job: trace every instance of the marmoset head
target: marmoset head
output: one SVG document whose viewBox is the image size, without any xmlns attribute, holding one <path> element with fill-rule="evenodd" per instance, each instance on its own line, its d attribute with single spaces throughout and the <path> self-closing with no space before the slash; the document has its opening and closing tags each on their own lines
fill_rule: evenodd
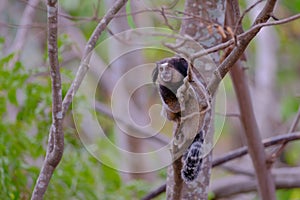
<svg viewBox="0 0 300 200">
<path fill-rule="evenodd" d="M 176 96 L 177 91 L 179 87 L 183 84 L 183 80 L 187 75 L 188 66 L 188 62 L 183 58 L 175 57 L 170 57 L 172 58 L 167 58 L 160 61 L 156 63 L 156 68 L 153 70 L 152 77 L 154 83 L 157 82 L 158 91 L 163 103 L 162 113 L 168 119 L 172 121 L 180 121 L 181 110 L 180 105 Z"/>
<path fill-rule="evenodd" d="M 152 76 L 153 82 L 157 82 L 162 85 L 170 85 L 182 82 L 183 78 L 187 76 L 188 63 L 184 58 L 174 57 L 170 57 L 172 58 L 167 58 L 160 61 L 156 63 L 156 67 L 153 71 Z"/>
</svg>

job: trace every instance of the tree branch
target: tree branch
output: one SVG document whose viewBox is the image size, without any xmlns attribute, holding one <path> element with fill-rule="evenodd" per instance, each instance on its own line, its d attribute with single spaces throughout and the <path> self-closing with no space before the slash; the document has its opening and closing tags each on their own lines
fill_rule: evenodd
<svg viewBox="0 0 300 200">
<path fill-rule="evenodd" d="M 20 54 L 26 41 L 27 41 L 26 38 L 27 34 L 30 29 L 24 28 L 19 28 L 16 34 L 16 36 L 14 40 L 10 50 L 9 51 L 10 53 L 13 52 L 15 53 L 13 58 L 12 59 L 9 64 L 9 68 L 13 67 L 18 60 L 19 60 Z M 26 7 L 21 18 L 20 26 L 26 26 L 32 24 L 36 9 L 35 7 L 39 4 L 40 0 L 29 0 L 27 3 Z"/>
<path fill-rule="evenodd" d="M 162 193 L 166 191 L 166 184 L 164 184 L 160 186 L 156 189 L 149 193 L 144 197 L 140 200 L 150 200 L 156 197 Z"/>
<path fill-rule="evenodd" d="M 48 52 L 50 68 L 50 74 L 52 86 L 52 125 L 50 129 L 49 139 L 48 149 L 47 147 L 46 157 L 44 161 L 43 166 L 36 183 L 31 199 L 34 200 L 38 200 L 43 199 L 43 196 L 47 188 L 52 175 L 56 167 L 62 158 L 64 146 L 64 136 L 62 126 L 62 100 L 61 77 L 59 67 L 58 58 L 57 35 L 57 0 L 48 0 L 47 3 L 48 13 L 47 11 L 48 25 Z"/>
<path fill-rule="evenodd" d="M 231 70 L 231 75 L 236 93 L 241 113 L 241 120 L 244 128 L 248 146 L 248 150 L 251 157 L 254 168 L 256 172 L 256 178 L 258 182 L 258 190 L 261 196 L 261 199 L 268 200 L 276 199 L 275 194 L 275 189 L 271 174 L 266 164 L 266 157 L 265 152 L 263 146 L 261 142 L 261 138 L 257 123 L 255 117 L 251 99 L 250 90 L 248 86 L 247 78 L 242 68 L 240 61 L 239 60 Z"/>
<path fill-rule="evenodd" d="M 216 91 L 220 82 L 225 76 L 244 52 L 251 40 L 253 39 L 263 26 L 261 26 L 261 23 L 265 23 L 271 16 L 273 12 L 273 10 L 275 6 L 276 0 L 268 0 L 265 4 L 264 8 L 263 9 L 258 16 L 252 26 L 253 30 L 244 36 L 243 38 L 239 40 L 237 44 L 231 52 L 225 59 L 218 67 L 214 72 L 210 81 L 207 87 L 208 90 L 213 96 Z M 258 27 L 255 26 L 258 25 Z"/>
<path fill-rule="evenodd" d="M 270 159 L 269 157 L 269 162 L 272 163 L 273 163 L 278 156 L 280 156 L 284 149 L 287 144 L 287 142 L 285 141 L 275 150 L 274 154 L 273 152 Z M 289 134 L 290 133 L 295 131 L 300 120 L 300 107 L 299 105 L 298 111 L 289 130 Z"/>
<path fill-rule="evenodd" d="M 300 138 L 300 132 L 294 132 L 296 133 L 284 134 L 266 139 L 262 142 L 265 148 L 268 147 L 280 144 L 283 142 L 287 142 L 288 143 L 295 140 L 299 140 Z M 220 165 L 237 158 L 247 154 L 248 152 L 248 147 L 246 146 L 239 148 L 230 152 L 229 152 L 222 156 L 213 160 L 212 166 L 214 167 Z"/>
<path fill-rule="evenodd" d="M 262 23 L 260 24 L 254 25 L 248 30 L 238 35 L 237 36 L 237 43 L 240 43 L 243 39 L 248 37 L 256 32 L 256 31 L 262 29 L 260 28 L 271 26 L 284 24 L 298 19 L 300 18 L 300 14 L 297 14 L 280 20 L 269 22 Z M 234 40 L 233 38 L 229 40 L 220 44 L 204 50 L 202 50 L 191 55 L 189 55 L 191 59 L 191 60 L 195 60 L 197 58 L 222 50 L 228 47 L 233 44 L 234 44 Z M 226 75 L 225 73 L 224 77 Z"/>
<path fill-rule="evenodd" d="M 245 131 L 246 140 L 248 145 L 249 154 L 250 154 L 255 171 L 256 179 L 258 184 L 257 187 L 261 199 L 268 200 L 276 199 L 275 194 L 275 188 L 271 173 L 266 164 L 266 157 L 263 145 L 262 146 L 260 132 L 257 124 L 252 103 L 250 91 L 248 83 L 248 79 L 242 65 L 241 61 L 237 61 L 232 68 L 230 72 L 238 102 L 241 116 L 241 121 Z M 227 1 L 229 6 L 228 7 L 226 15 L 226 25 L 232 28 L 237 28 L 234 30 L 238 33 L 242 33 L 243 31 L 241 26 L 238 26 L 239 20 L 240 18 L 239 5 L 237 0 Z"/>
<path fill-rule="evenodd" d="M 118 0 L 102 19 L 91 36 L 86 46 L 80 66 L 77 72 L 76 76 L 63 101 L 62 100 L 61 79 L 59 70 L 57 44 L 57 0 L 48 0 L 47 5 L 48 9 L 48 44 L 49 60 L 51 69 L 52 91 L 53 104 L 52 107 L 52 125 L 50 129 L 46 158 L 36 183 L 31 199 L 34 200 L 42 200 L 45 193 L 53 173 L 56 167 L 60 161 L 63 153 L 64 143 L 64 138 L 62 128 L 62 121 L 70 104 L 84 77 L 87 72 L 92 50 L 93 50 L 100 35 L 105 29 L 108 24 L 113 18 L 114 16 L 128 0 Z"/>
<path fill-rule="evenodd" d="M 105 29 L 110 21 L 114 18 L 115 14 L 123 7 L 128 0 L 117 0 L 115 3 L 108 11 L 99 23 L 90 37 L 84 51 L 82 59 L 78 70 L 76 76 L 63 101 L 63 111 L 62 113 L 64 117 L 66 113 L 81 83 L 89 68 L 89 64 L 92 50 L 94 49 L 97 41 L 100 35 Z"/>
<path fill-rule="evenodd" d="M 238 33 L 238 29 L 240 29 L 242 25 L 242 21 L 247 13 L 264 0 L 260 0 L 256 2 L 248 8 L 239 16 L 237 17 L 239 17 L 235 23 L 235 25 L 233 33 L 236 34 Z M 240 7 L 236 8 L 239 9 L 239 8 Z M 238 2 L 237 5 L 238 7 Z"/>
<path fill-rule="evenodd" d="M 133 130 L 141 133 L 145 136 L 147 136 L 150 138 L 147 139 L 152 139 L 159 143 L 163 145 L 167 145 L 169 143 L 168 138 L 163 135 L 159 133 L 154 136 L 151 135 L 153 135 L 154 130 L 152 131 L 145 130 L 137 127 L 123 119 L 119 117 L 113 115 L 113 114 L 107 106 L 98 101 L 95 102 L 95 107 L 96 111 L 100 112 L 100 113 L 105 115 L 110 118 L 120 122 L 121 123 Z"/>
<path fill-rule="evenodd" d="M 249 147 L 245 146 L 229 152 L 219 157 L 214 159 L 212 162 L 212 167 L 215 167 L 223 164 L 245 155 L 248 153 L 248 148 Z M 299 140 L 300 140 L 300 132 L 294 132 L 296 133 L 284 134 L 284 133 L 278 136 L 273 137 L 265 139 L 262 142 L 265 148 L 276 145 L 280 144 L 284 141 L 288 143 L 292 141 Z M 154 198 L 164 192 L 165 192 L 166 188 L 166 184 L 163 184 L 156 189 L 152 191 L 142 199 L 145 200 L 149 200 Z"/>
<path fill-rule="evenodd" d="M 228 198 L 231 196 L 243 193 L 252 192 L 256 190 L 256 184 L 255 180 L 248 177 L 235 176 L 231 177 L 220 180 L 219 183 L 212 186 L 212 191 L 214 195 L 214 199 Z M 280 168 L 282 169 L 277 169 L 271 172 L 274 179 L 276 189 L 300 188 L 300 183 L 299 168 Z"/>
</svg>

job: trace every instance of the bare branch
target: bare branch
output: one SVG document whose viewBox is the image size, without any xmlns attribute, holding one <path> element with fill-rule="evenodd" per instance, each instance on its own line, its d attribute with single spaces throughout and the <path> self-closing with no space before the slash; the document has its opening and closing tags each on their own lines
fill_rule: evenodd
<svg viewBox="0 0 300 200">
<path fill-rule="evenodd" d="M 300 117 L 300 107 L 299 105 L 298 111 L 291 126 L 289 130 L 289 133 L 291 133 L 295 131 L 297 127 L 298 123 L 299 125 Z"/>
<path fill-rule="evenodd" d="M 61 80 L 58 61 L 57 38 L 57 0 L 48 0 L 48 46 L 49 58 L 51 70 L 52 90 L 52 98 L 53 103 L 52 108 L 52 117 L 53 121 L 50 130 L 49 139 L 46 157 L 43 166 L 36 183 L 31 199 L 34 200 L 42 200 L 45 193 L 52 175 L 56 167 L 60 161 L 63 154 L 64 142 L 64 137 L 62 129 L 62 121 L 70 104 L 84 77 L 87 71 L 91 55 L 90 54 L 94 48 L 100 35 L 114 16 L 127 1 L 128 0 L 118 0 L 106 14 L 95 29 L 86 46 L 81 63 L 76 76 L 63 102 L 62 99 Z"/>
<path fill-rule="evenodd" d="M 284 149 L 287 144 L 287 142 L 285 141 L 274 151 L 276 152 L 272 153 L 271 158 L 269 160 L 270 163 L 273 163 L 278 156 L 280 156 Z M 291 126 L 289 130 L 289 134 L 290 133 L 295 131 L 300 120 L 300 107 L 299 105 L 298 111 Z"/>
<path fill-rule="evenodd" d="M 168 18 L 167 18 L 165 13 L 165 9 L 163 6 L 161 9 L 161 14 L 164 20 L 166 26 L 168 26 L 171 30 L 175 30 L 174 29 L 170 23 L 169 22 Z"/>
<path fill-rule="evenodd" d="M 40 0 L 31 0 L 29 1 L 28 1 L 25 9 L 21 18 L 20 26 L 24 26 L 32 24 L 36 9 L 35 8 L 38 4 Z M 27 39 L 25 39 L 29 30 L 30 29 L 21 29 L 23 28 L 17 30 L 16 36 L 11 47 L 11 48 L 10 52 L 14 52 L 19 53 L 22 49 L 26 40 Z"/>
<path fill-rule="evenodd" d="M 253 26 L 248 30 L 241 34 L 237 35 L 237 43 L 241 42 L 243 39 L 248 37 L 254 33 L 258 30 L 264 27 L 278 25 L 284 24 L 298 19 L 300 18 L 300 14 L 296 14 L 296 15 L 291 16 L 277 21 L 267 22 L 259 24 Z M 212 47 L 195 53 L 191 55 L 190 55 L 191 60 L 194 60 L 202 56 L 222 50 L 228 47 L 233 44 L 234 44 L 234 39 L 233 39 L 228 40 L 228 41 Z M 225 73 L 224 77 L 226 75 Z"/>
<path fill-rule="evenodd" d="M 218 67 L 214 72 L 211 80 L 209 83 L 207 88 L 209 92 L 213 95 L 215 93 L 220 82 L 232 67 L 234 63 L 238 60 L 245 50 L 250 42 L 256 35 L 260 30 L 262 28 L 260 27 L 254 30 L 250 33 L 246 35 L 243 39 L 239 40 L 238 45 L 234 47 L 234 48 L 229 55 Z M 269 19 L 273 12 L 273 10 L 275 6 L 276 0 L 268 0 L 265 5 L 263 9 L 258 16 L 255 21 L 253 26 L 258 25 L 262 23 L 265 23 Z"/>
<path fill-rule="evenodd" d="M 72 51 L 77 58 L 80 59 L 82 58 L 83 52 L 85 48 L 87 41 L 84 35 L 80 29 L 76 27 L 72 26 L 73 22 L 65 18 L 61 17 L 59 19 L 59 24 L 63 24 L 65 26 L 60 30 L 63 32 L 67 34 L 72 42 Z M 100 85 L 105 91 L 109 92 L 113 91 L 112 90 L 113 85 L 108 83 L 115 79 L 115 75 L 114 77 L 111 69 L 107 69 L 106 66 L 105 62 L 101 59 L 99 55 L 95 54 L 94 54 L 90 64 L 93 66 L 97 66 L 97 68 L 90 68 L 91 72 L 95 77 L 99 77 L 105 70 L 109 72 L 106 76 L 102 76 Z M 59 7 L 59 11 L 63 14 L 66 13 L 61 7 Z M 102 80 L 103 77 L 103 82 Z"/>
<path fill-rule="evenodd" d="M 150 193 L 141 199 L 142 200 L 150 200 L 154 198 L 160 194 L 164 192 L 165 192 L 166 188 L 166 184 L 164 184 L 162 185 L 155 190 Z"/>
<path fill-rule="evenodd" d="M 242 21 L 246 14 L 251 10 L 257 5 L 263 1 L 265 0 L 260 0 L 256 2 L 244 11 L 239 18 L 236 23 L 234 29 L 234 35 L 238 34 L 237 33 L 237 29 L 238 31 L 239 26 L 241 26 Z"/>
<path fill-rule="evenodd" d="M 233 164 L 233 165 L 226 164 L 221 166 L 219 166 L 223 169 L 231 173 L 237 174 L 240 175 L 249 176 L 247 177 L 255 178 L 255 175 L 253 170 L 245 169 L 243 167 L 239 167 Z"/>
<path fill-rule="evenodd" d="M 283 142 L 287 142 L 288 143 L 295 140 L 299 140 L 300 138 L 300 132 L 294 132 L 296 133 L 284 134 L 266 139 L 262 140 L 264 141 L 262 142 L 265 148 L 268 147 L 272 146 L 277 145 Z M 222 164 L 237 158 L 247 154 L 248 152 L 248 147 L 246 146 L 239 148 L 230 152 L 229 152 L 222 156 L 213 160 L 212 166 L 214 167 Z"/>
<path fill-rule="evenodd" d="M 52 125 L 50 129 L 49 140 L 46 155 L 43 166 L 36 183 L 31 199 L 34 200 L 38 200 L 42 199 L 50 181 L 52 175 L 56 167 L 60 161 L 62 157 L 64 148 L 64 136 L 62 126 L 62 98 L 61 77 L 59 67 L 58 58 L 57 35 L 57 1 L 53 0 L 48 0 L 47 4 L 48 10 L 47 14 L 48 22 L 48 51 L 50 67 L 50 73 L 52 89 Z"/>
<path fill-rule="evenodd" d="M 115 2 L 115 4 L 108 11 L 99 23 L 94 31 L 91 36 L 85 48 L 83 55 L 83 57 L 75 78 L 65 97 L 63 101 L 63 108 L 62 113 L 64 117 L 68 109 L 83 79 L 89 68 L 89 64 L 92 50 L 94 49 L 97 41 L 100 35 L 105 29 L 110 21 L 112 20 L 114 16 L 125 4 L 128 0 L 119 0 Z"/>
<path fill-rule="evenodd" d="M 256 185 L 255 180 L 248 177 L 235 176 L 231 177 L 225 178 L 212 185 L 212 191 L 214 195 L 214 199 L 219 199 L 224 198 L 243 193 L 256 191 Z M 274 179 L 276 189 L 278 189 L 299 188 L 300 184 L 299 167 L 294 167 L 296 168 L 282 168 L 272 171 L 272 175 Z"/>
<path fill-rule="evenodd" d="M 238 102 L 241 116 L 241 121 L 244 128 L 249 153 L 256 173 L 257 189 L 260 195 L 260 198 L 266 200 L 271 200 L 276 199 L 275 194 L 275 188 L 271 173 L 266 163 L 266 157 L 263 145 L 261 142 L 261 137 L 259 129 L 256 120 L 252 103 L 250 91 L 248 83 L 248 79 L 246 74 L 243 68 L 241 61 L 237 61 L 232 68 L 230 72 Z M 226 18 L 226 24 L 231 28 L 235 25 L 237 33 L 242 33 L 243 31 L 241 26 L 237 26 L 236 25 L 240 17 L 238 1 L 236 0 L 227 1 L 228 4 L 232 4 L 232 6 L 228 8 Z"/>
<path fill-rule="evenodd" d="M 95 109 L 102 114 L 103 114 L 109 117 L 110 118 L 120 122 L 121 123 L 133 130 L 143 134 L 145 136 L 149 136 L 149 137 L 153 135 L 154 129 L 153 131 L 149 131 L 142 129 L 138 128 L 135 126 L 127 122 L 121 118 L 113 115 L 109 108 L 105 105 L 100 102 L 96 101 L 95 104 Z M 165 145 L 169 143 L 168 139 L 161 134 L 158 133 L 158 134 L 148 139 L 152 139 L 162 144 L 163 145 Z"/>
<path fill-rule="evenodd" d="M 214 159 L 212 163 L 212 167 L 215 167 L 223 164 L 245 155 L 248 153 L 248 148 L 249 147 L 245 146 L 229 152 L 219 157 Z M 296 140 L 300 140 L 300 132 L 293 132 L 295 133 L 285 134 L 281 134 L 281 135 L 265 139 L 262 142 L 265 148 L 276 145 L 283 143 L 281 142 L 286 142 L 288 143 Z M 166 191 L 166 184 L 164 184 L 159 187 L 151 192 L 146 196 L 145 196 L 143 200 L 149 200 L 156 197 L 157 196 Z"/>
<path fill-rule="evenodd" d="M 25 39 L 29 30 L 29 29 L 24 28 L 26 29 L 19 28 L 16 34 L 16 36 L 14 40 L 10 50 L 9 51 L 10 53 L 13 52 L 15 53 L 13 59 L 10 61 L 9 66 L 10 68 L 14 66 L 17 60 L 18 62 L 20 55 L 24 45 L 27 40 Z M 36 9 L 34 8 L 38 5 L 39 1 L 40 0 L 32 0 L 28 1 L 25 9 L 21 18 L 20 26 L 26 26 L 32 24 Z"/>
</svg>

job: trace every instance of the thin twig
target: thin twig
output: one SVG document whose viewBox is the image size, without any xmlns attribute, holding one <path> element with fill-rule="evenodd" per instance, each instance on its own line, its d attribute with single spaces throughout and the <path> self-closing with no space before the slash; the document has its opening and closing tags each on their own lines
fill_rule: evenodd
<svg viewBox="0 0 300 200">
<path fill-rule="evenodd" d="M 277 157 L 279 157 L 282 153 L 287 144 L 287 142 L 285 141 L 273 152 L 275 153 L 272 153 L 270 160 L 269 158 L 269 163 L 273 163 Z M 300 120 L 300 107 L 299 105 L 298 111 L 289 130 L 288 134 L 293 132 L 295 131 Z"/>
<path fill-rule="evenodd" d="M 128 0 L 119 0 L 115 2 L 115 4 L 108 11 L 99 23 L 94 31 L 91 36 L 85 48 L 81 62 L 75 78 L 65 97 L 63 101 L 63 111 L 62 113 L 64 117 L 66 113 L 79 87 L 89 68 L 89 64 L 92 50 L 94 49 L 97 41 L 100 35 L 106 28 L 109 22 L 113 19 L 115 14 L 123 7 Z"/>
<path fill-rule="evenodd" d="M 255 178 L 255 174 L 253 170 L 245 169 L 241 167 L 237 167 L 236 165 L 228 165 L 224 164 L 226 165 L 219 166 L 223 169 L 231 173 L 242 175 L 249 176 L 247 177 Z"/>
<path fill-rule="evenodd" d="M 114 116 L 113 114 L 107 106 L 98 101 L 96 101 L 95 104 L 95 109 L 102 114 L 103 114 L 109 117 L 110 118 L 115 120 L 123 124 L 133 130 L 143 134 L 144 136 L 148 136 L 147 139 L 153 139 L 163 145 L 170 143 L 170 141 L 168 141 L 167 137 L 165 137 L 161 134 L 159 133 L 154 136 L 153 135 L 154 129 L 153 131 L 149 131 L 142 129 L 139 128 L 133 125 L 121 118 L 117 116 Z"/>
<path fill-rule="evenodd" d="M 165 13 L 165 9 L 163 6 L 161 9 L 161 14 L 164 20 L 166 26 L 167 26 L 172 30 L 174 30 L 173 26 L 170 24 L 168 18 L 167 18 Z"/>
<path fill-rule="evenodd" d="M 265 139 L 262 142 L 265 148 L 268 147 L 272 146 L 277 145 L 283 142 L 287 142 L 288 143 L 295 140 L 299 140 L 300 138 L 300 132 L 293 132 L 295 133 L 287 134 L 281 134 L 281 135 Z M 213 166 L 214 167 L 220 165 L 237 158 L 246 155 L 248 152 L 248 148 L 249 147 L 246 146 L 242 147 L 227 153 L 225 155 L 221 156 L 218 158 L 214 159 L 212 164 Z"/>
<path fill-rule="evenodd" d="M 163 192 L 165 192 L 166 188 L 166 184 L 164 184 L 158 187 L 158 188 L 154 190 L 150 193 L 143 197 L 141 200 L 149 200 L 154 198 Z"/>
<path fill-rule="evenodd" d="M 284 24 L 298 19 L 300 18 L 300 14 L 297 14 L 280 20 L 258 24 L 250 28 L 250 29 L 239 35 L 237 35 L 237 40 L 238 42 L 242 40 L 244 38 L 261 28 L 269 26 L 272 26 Z M 228 47 L 233 44 L 234 44 L 234 39 L 231 39 L 227 41 L 220 44 L 204 50 L 202 50 L 191 55 L 188 55 L 191 61 L 192 61 L 202 56 L 204 56 L 224 49 Z M 45 28 L 44 24 L 37 23 L 25 25 L 13 24 L 9 24 L 1 22 L 0 21 L 0 25 L 6 26 L 10 28 L 24 28 L 28 29 L 37 28 Z M 162 36 L 180 39 L 180 40 L 184 40 L 184 37 L 177 36 L 170 34 L 154 34 L 152 35 Z M 88 17 L 84 19 L 91 22 L 92 18 L 92 17 Z M 173 49 L 173 45 L 167 44 L 165 46 Z M 59 27 L 64 27 L 67 25 L 63 24 L 59 24 Z M 66 17 L 64 18 L 69 18 L 64 14 L 60 14 L 60 15 Z M 69 24 L 66 26 L 73 26 L 73 24 Z M 160 13 L 160 10 L 156 10 L 156 12 Z M 100 19 L 95 20 L 99 22 Z M 188 41 L 192 41 L 189 38 Z M 186 52 L 182 52 L 183 55 Z"/>
<path fill-rule="evenodd" d="M 229 197 L 239 194 L 243 193 L 252 192 L 256 190 L 256 184 L 255 179 L 250 179 L 246 177 L 234 176 L 232 176 L 228 178 L 223 178 L 222 183 L 217 185 L 212 185 L 212 192 L 215 196 L 211 199 L 232 199 Z M 285 168 L 280 171 L 286 170 L 283 176 L 275 171 L 272 174 L 272 175 L 274 179 L 276 189 L 280 189 L 299 188 L 300 186 L 300 180 L 299 173 L 297 173 L 297 171 L 299 172 L 299 168 L 295 168 L 294 170 L 290 171 L 289 172 L 290 168 L 289 169 Z M 285 177 L 289 177 L 290 178 L 285 178 Z"/>
<path fill-rule="evenodd" d="M 225 117 L 231 117 L 240 118 L 240 113 L 227 113 L 223 114 L 225 113 L 215 112 L 215 115 L 217 115 Z"/>
<path fill-rule="evenodd" d="M 30 29 L 18 29 L 14 40 L 10 50 L 9 49 L 9 53 L 14 52 L 14 56 L 10 62 L 9 64 L 9 68 L 12 68 L 19 59 L 20 58 L 20 54 L 23 48 L 26 41 L 26 37 Z M 32 24 L 35 14 L 36 9 L 34 8 L 39 4 L 40 0 L 31 0 L 27 2 L 26 7 L 21 18 L 20 26 L 27 26 L 31 24 Z"/>
<path fill-rule="evenodd" d="M 238 34 L 237 33 L 237 30 L 239 26 L 241 26 L 242 21 L 246 14 L 251 10 L 257 5 L 263 1 L 265 0 L 260 0 L 256 2 L 244 11 L 239 18 L 236 23 L 234 29 L 234 35 Z"/>
<path fill-rule="evenodd" d="M 276 0 L 268 0 L 265 5 L 264 7 L 256 19 L 253 26 L 252 27 L 252 28 L 257 27 L 251 32 L 249 32 L 245 37 L 240 40 L 239 41 L 237 46 L 235 46 L 231 52 L 225 59 L 217 68 L 214 72 L 212 77 L 209 83 L 207 88 L 210 94 L 213 95 L 216 91 L 220 82 L 225 76 L 227 74 L 234 64 L 243 54 L 248 45 L 254 37 L 255 37 L 262 27 L 261 24 L 266 23 L 272 13 L 275 6 Z"/>
<path fill-rule="evenodd" d="M 208 18 L 205 18 L 201 16 L 197 15 L 193 13 L 189 13 L 182 11 L 176 11 L 176 13 L 186 15 L 184 16 L 189 16 L 189 18 L 179 18 L 182 19 L 190 19 L 194 18 L 197 19 L 203 23 L 207 24 L 206 25 L 216 26 L 220 26 L 222 25 L 218 24 L 217 23 L 207 19 Z"/>
<path fill-rule="evenodd" d="M 292 16 L 276 21 L 268 22 L 257 24 L 251 27 L 250 29 L 239 35 L 237 35 L 237 41 L 238 43 L 242 41 L 244 38 L 248 38 L 248 37 L 256 32 L 260 29 L 264 27 L 278 25 L 284 24 L 298 19 L 300 18 L 300 14 L 297 14 Z M 226 42 L 220 44 L 204 50 L 202 50 L 191 55 L 191 60 L 194 60 L 202 56 L 208 55 L 208 54 L 216 52 L 224 49 L 228 47 L 233 44 L 234 44 L 234 39 L 231 39 Z"/>
<path fill-rule="evenodd" d="M 297 113 L 289 130 L 289 133 L 293 132 L 296 130 L 298 123 L 299 125 L 300 117 L 300 105 L 297 112 Z"/>
</svg>

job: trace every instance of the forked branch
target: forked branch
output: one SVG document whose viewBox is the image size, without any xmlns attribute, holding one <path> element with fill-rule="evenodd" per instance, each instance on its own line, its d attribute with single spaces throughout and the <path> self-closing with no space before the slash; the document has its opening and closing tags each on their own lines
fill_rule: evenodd
<svg viewBox="0 0 300 200">
<path fill-rule="evenodd" d="M 49 60 L 51 69 L 52 91 L 53 104 L 52 107 L 52 125 L 50 129 L 49 138 L 46 156 L 40 173 L 35 186 L 31 199 L 34 200 L 42 200 L 45 193 L 53 173 L 56 167 L 60 161 L 63 154 L 64 144 L 64 137 L 62 127 L 62 121 L 81 83 L 89 68 L 89 64 L 92 50 L 94 49 L 99 37 L 109 23 L 114 17 L 117 12 L 124 6 L 127 0 L 118 0 L 108 11 L 99 23 L 92 34 L 86 46 L 80 66 L 77 72 L 76 76 L 63 101 L 62 100 L 61 79 L 59 69 L 57 43 L 57 0 L 48 0 L 47 4 L 48 8 L 48 44 Z"/>
</svg>

